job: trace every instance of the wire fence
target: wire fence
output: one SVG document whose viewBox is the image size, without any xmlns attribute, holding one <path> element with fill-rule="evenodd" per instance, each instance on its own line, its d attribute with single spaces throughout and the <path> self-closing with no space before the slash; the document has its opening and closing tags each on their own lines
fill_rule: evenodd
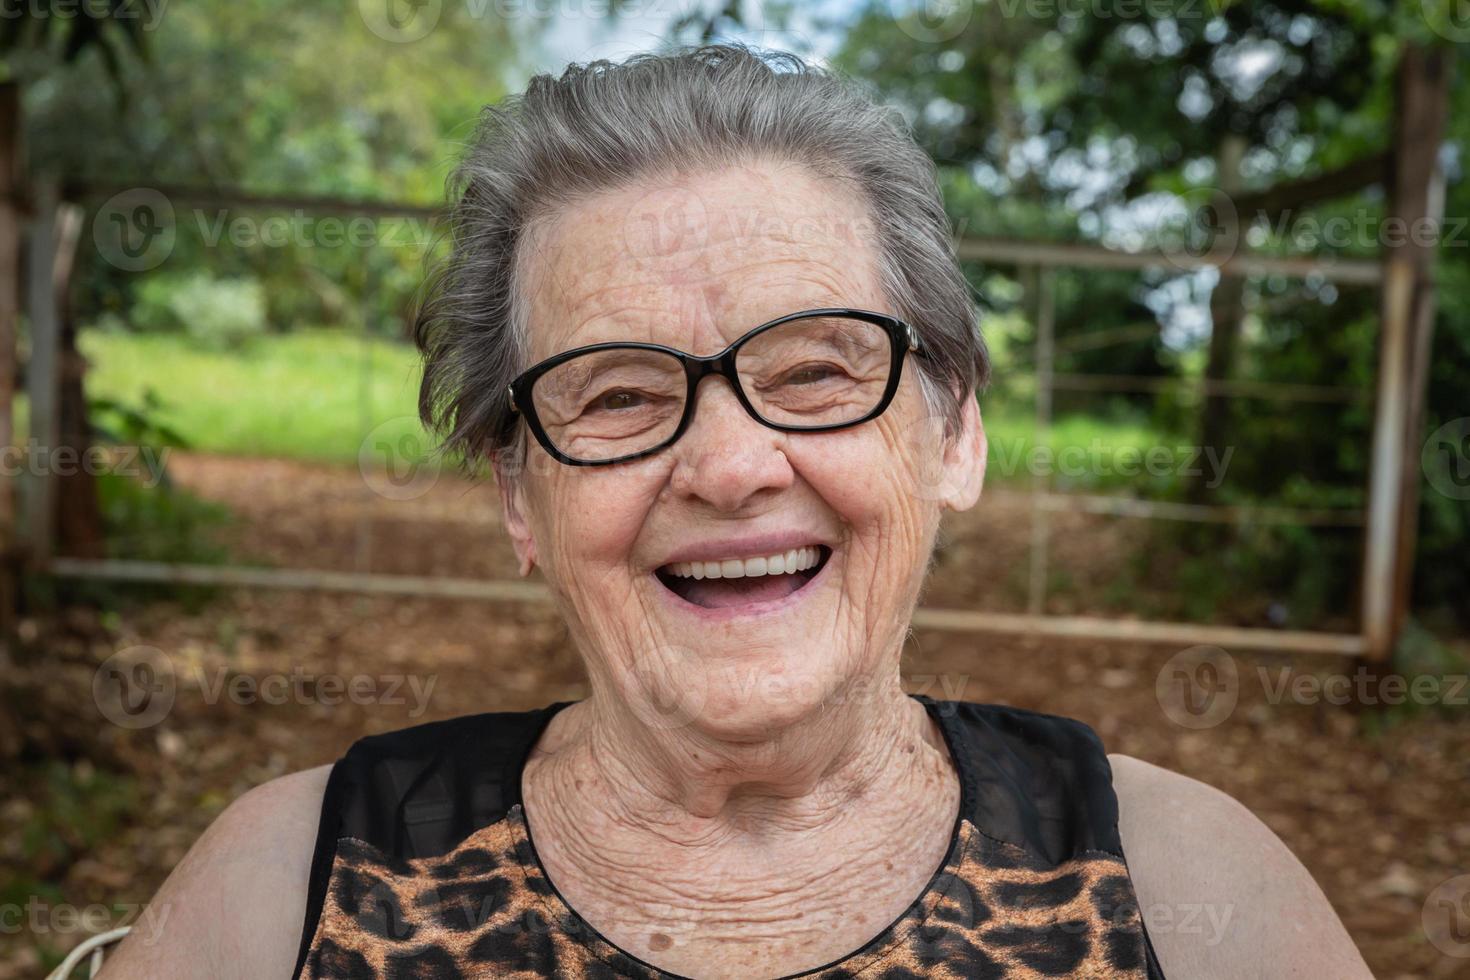
<svg viewBox="0 0 1470 980">
<path fill-rule="evenodd" d="M 1264 399 L 1274 403 L 1369 404 L 1373 393 L 1352 386 L 1214 379 L 1195 380 L 1127 374 L 1081 374 L 1056 370 L 1058 355 L 1134 340 L 1158 329 L 1156 324 L 1127 324 L 1057 341 L 1055 276 L 1058 269 L 1186 272 L 1213 267 L 1222 276 L 1309 276 L 1319 281 L 1378 286 L 1384 279 L 1384 264 L 1369 261 L 1252 255 L 1235 249 L 1226 254 L 1125 253 L 1096 246 L 969 238 L 956 243 L 961 260 L 1017 269 L 1021 279 L 1036 283 L 1034 351 L 1020 363 L 1031 370 L 1009 374 L 1010 383 L 1026 383 L 1034 393 L 1036 438 L 1048 438 L 1057 391 L 1165 395 L 1184 398 Z M 1369 527 L 1370 519 L 1364 509 L 1216 504 L 1056 491 L 1045 474 L 1032 475 L 1029 492 L 1001 489 L 1000 496 L 1026 497 L 1031 523 L 1025 613 L 921 608 L 914 618 L 915 628 L 1212 645 L 1356 656 L 1371 652 L 1366 632 L 1333 633 L 1050 614 L 1046 612 L 1052 514 L 1077 513 L 1132 519 L 1228 525 L 1287 525 L 1311 527 Z M 57 578 L 362 592 L 504 602 L 545 602 L 546 590 L 528 583 L 375 574 L 370 569 L 374 543 L 371 522 L 364 516 L 357 526 L 354 572 L 56 557 L 43 532 L 33 542 L 40 568 Z M 423 207 L 300 197 L 271 197 L 169 189 L 173 202 L 198 201 L 217 207 L 314 209 L 330 214 L 427 217 Z M 47 330 L 55 331 L 54 292 L 32 277 L 32 329 L 37 338 L 31 361 L 33 375 L 58 369 L 48 357 Z M 58 233 L 74 236 L 75 209 L 53 199 L 35 223 L 30 242 L 39 255 L 55 251 Z M 371 345 L 366 336 L 357 370 L 361 432 L 375 427 Z M 26 503 L 33 529 L 49 527 L 50 501 L 45 486 L 35 486 Z M 1364 581 L 1365 609 L 1372 607 L 1388 583 Z M 33 427 L 55 401 L 33 396 Z M 78 198 L 93 199 L 111 189 L 71 189 Z M 1385 425 L 1380 394 L 1379 426 Z"/>
</svg>

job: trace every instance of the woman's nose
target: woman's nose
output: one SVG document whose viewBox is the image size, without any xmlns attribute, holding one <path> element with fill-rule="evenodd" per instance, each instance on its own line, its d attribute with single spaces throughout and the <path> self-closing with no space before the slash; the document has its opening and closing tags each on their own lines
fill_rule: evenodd
<svg viewBox="0 0 1470 980">
<path fill-rule="evenodd" d="M 684 435 L 668 450 L 677 457 L 670 481 L 676 493 L 701 499 L 722 512 L 736 511 L 763 492 L 784 489 L 792 484 L 795 475 L 781 446 L 787 436 L 760 423 L 746 412 L 725 378 L 710 377 L 700 384 L 694 415 Z"/>
</svg>

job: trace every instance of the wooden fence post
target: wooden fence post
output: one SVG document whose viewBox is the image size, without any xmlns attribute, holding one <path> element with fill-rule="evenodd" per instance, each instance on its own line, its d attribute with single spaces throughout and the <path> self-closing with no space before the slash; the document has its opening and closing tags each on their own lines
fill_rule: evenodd
<svg viewBox="0 0 1470 980">
<path fill-rule="evenodd" d="M 1040 266 L 1035 273 L 1036 360 L 1035 429 L 1034 446 L 1049 445 L 1053 415 L 1055 342 L 1055 270 L 1050 266 Z M 1028 584 L 1028 614 L 1039 615 L 1044 612 L 1047 592 L 1050 527 L 1049 513 L 1042 506 L 1045 495 L 1052 484 L 1048 473 L 1032 472 L 1031 545 Z"/>
<path fill-rule="evenodd" d="M 25 500 L 25 533 L 28 545 L 28 561 L 39 567 L 51 560 L 54 537 L 55 480 L 53 455 L 60 443 L 59 408 L 60 383 L 59 342 L 60 320 L 58 315 L 54 263 L 57 247 L 57 214 L 60 194 L 54 181 L 41 181 L 34 186 L 34 212 L 27 243 L 27 309 L 32 347 L 26 373 L 30 418 L 28 448 L 44 453 L 46 458 L 30 463 L 33 473 Z"/>
<path fill-rule="evenodd" d="M 1391 658 L 1409 609 L 1417 515 L 1423 406 L 1434 311 L 1433 269 L 1442 201 L 1433 191 L 1447 114 L 1450 61 L 1444 49 L 1409 45 L 1404 48 L 1398 69 L 1394 138 L 1390 162 L 1388 207 L 1380 243 L 1384 268 L 1378 383 L 1371 464 L 1367 535 L 1364 561 L 1362 618 L 1367 660 L 1383 662 Z"/>
</svg>

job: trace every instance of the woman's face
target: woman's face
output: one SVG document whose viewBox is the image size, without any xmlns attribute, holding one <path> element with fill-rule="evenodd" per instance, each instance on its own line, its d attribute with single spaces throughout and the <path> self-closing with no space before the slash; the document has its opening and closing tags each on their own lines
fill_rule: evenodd
<svg viewBox="0 0 1470 980">
<path fill-rule="evenodd" d="M 949 440 L 922 395 L 911 354 L 896 399 L 879 419 L 834 433 L 790 434 L 767 429 L 747 415 L 722 377 L 701 383 L 695 417 L 679 441 L 643 461 L 582 469 L 554 463 L 532 440 L 525 470 L 502 483 L 510 532 L 523 562 L 539 565 L 561 604 L 597 690 L 625 703 L 646 723 L 664 728 L 688 724 L 722 739 L 766 737 L 827 704 L 873 695 L 891 680 L 943 507 L 969 507 L 983 478 L 984 445 L 974 398 L 967 396 L 964 431 Z M 752 164 L 604 193 L 568 207 L 533 231 L 522 254 L 533 362 L 574 347 L 606 341 L 651 341 L 703 356 L 719 351 L 756 325 L 788 313 L 819 307 L 851 307 L 894 313 L 880 285 L 875 231 L 865 208 L 844 184 L 792 165 Z M 796 574 L 698 580 L 676 575 L 678 563 L 784 557 L 805 549 L 821 564 Z"/>
</svg>

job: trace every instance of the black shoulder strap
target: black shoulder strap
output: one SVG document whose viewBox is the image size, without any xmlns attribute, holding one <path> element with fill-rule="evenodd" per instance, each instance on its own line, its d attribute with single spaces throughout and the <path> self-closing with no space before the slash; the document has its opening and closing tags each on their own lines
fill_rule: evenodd
<svg viewBox="0 0 1470 980">
<path fill-rule="evenodd" d="M 472 833 L 499 820 L 520 801 L 520 776 L 526 757 L 553 716 L 567 704 L 562 702 L 534 711 L 467 716 L 359 739 L 333 767 L 324 795 L 308 883 L 306 914 L 295 973 L 299 977 L 319 922 L 340 838 L 363 840 L 396 861 L 445 854 Z"/>
<path fill-rule="evenodd" d="M 1117 828 L 1117 804 L 1110 767 L 1100 739 L 1090 727 L 1072 719 L 1003 706 L 953 701 L 932 702 L 931 712 L 945 729 L 953 751 L 958 744 L 970 821 L 989 836 L 1021 847 L 1054 865 L 1085 852 L 1102 852 L 1122 857 Z"/>
</svg>

